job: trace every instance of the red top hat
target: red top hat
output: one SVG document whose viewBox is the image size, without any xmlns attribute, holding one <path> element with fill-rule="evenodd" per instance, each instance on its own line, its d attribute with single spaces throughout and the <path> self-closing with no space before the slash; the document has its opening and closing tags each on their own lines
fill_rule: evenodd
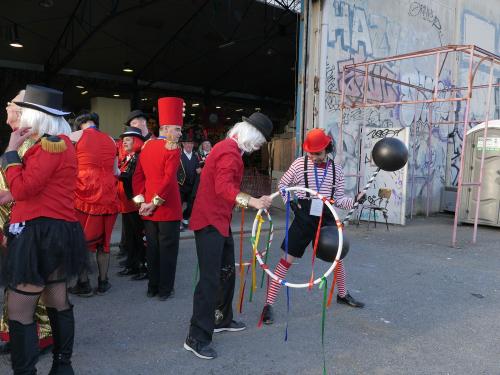
<svg viewBox="0 0 500 375">
<path fill-rule="evenodd" d="M 325 149 L 329 145 L 332 140 L 331 137 L 326 134 L 323 129 L 315 128 L 308 132 L 304 142 L 303 147 L 306 152 L 320 152 Z"/>
<path fill-rule="evenodd" d="M 162 97 L 164 98 L 159 98 L 158 103 L 159 122 L 159 126 L 183 126 L 184 108 L 185 106 L 183 98 L 173 97 Z"/>
</svg>

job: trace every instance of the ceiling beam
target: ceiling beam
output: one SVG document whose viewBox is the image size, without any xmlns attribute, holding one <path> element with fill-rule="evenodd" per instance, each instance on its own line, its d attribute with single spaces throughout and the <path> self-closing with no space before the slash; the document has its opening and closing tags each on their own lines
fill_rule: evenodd
<svg viewBox="0 0 500 375">
<path fill-rule="evenodd" d="M 53 61 L 48 60 L 45 65 L 45 70 L 49 77 L 57 73 L 69 63 L 78 53 L 85 44 L 101 29 L 108 23 L 114 19 L 126 13 L 146 7 L 161 0 L 157 0 L 141 1 L 137 4 L 121 10 L 117 10 L 120 1 L 112 0 L 112 5 L 111 12 L 104 17 L 103 19 L 90 29 L 88 33 L 79 41 L 73 45 L 68 53 L 61 60 L 55 59 L 59 52 L 62 48 L 61 43 L 58 43 L 57 52 L 53 53 L 52 56 Z M 71 32 L 74 26 L 75 22 L 78 22 L 77 15 L 75 15 L 66 26 L 65 31 L 60 37 L 61 42 Z M 92 24 L 89 21 L 88 24 Z M 78 10 L 79 7 L 75 9 Z"/>
<path fill-rule="evenodd" d="M 208 4 L 211 0 L 205 0 L 203 4 L 184 22 L 181 26 L 151 57 L 147 63 L 143 65 L 141 69 L 136 73 L 135 78 L 140 79 L 147 69 L 154 63 L 177 38 L 180 34 L 196 17 Z"/>
</svg>

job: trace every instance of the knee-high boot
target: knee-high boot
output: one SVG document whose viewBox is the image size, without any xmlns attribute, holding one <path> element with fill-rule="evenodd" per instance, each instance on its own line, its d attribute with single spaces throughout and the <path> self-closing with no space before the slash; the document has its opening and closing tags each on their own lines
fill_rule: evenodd
<svg viewBox="0 0 500 375">
<path fill-rule="evenodd" d="M 37 373 L 36 366 L 39 354 L 37 329 L 35 322 L 26 325 L 14 320 L 9 320 L 10 341 L 11 347 L 11 358 L 14 375 L 32 375 Z"/>
<path fill-rule="evenodd" d="M 73 349 L 74 337 L 74 331 L 75 325 L 72 305 L 69 309 L 61 311 L 57 311 L 57 309 L 47 307 L 47 313 L 49 317 L 52 330 L 54 343 L 53 346 L 53 363 L 49 375 L 75 375 L 71 363 L 71 358 Z"/>
</svg>

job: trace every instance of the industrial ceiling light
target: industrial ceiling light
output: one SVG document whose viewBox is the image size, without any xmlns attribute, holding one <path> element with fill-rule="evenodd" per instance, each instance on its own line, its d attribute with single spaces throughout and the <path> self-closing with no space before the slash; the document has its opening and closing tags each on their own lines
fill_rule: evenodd
<svg viewBox="0 0 500 375">
<path fill-rule="evenodd" d="M 17 48 L 21 48 L 24 46 L 23 45 L 20 41 L 17 26 L 17 24 L 13 24 L 10 29 L 10 36 L 9 45 L 12 47 Z"/>
<path fill-rule="evenodd" d="M 261 109 L 260 107 L 255 107 L 254 109 L 255 111 L 259 111 L 260 113 Z"/>
<path fill-rule="evenodd" d="M 134 71 L 130 64 L 131 63 L 126 62 L 123 67 L 122 71 L 128 73 L 132 73 Z"/>
<path fill-rule="evenodd" d="M 76 85 L 75 87 L 79 89 L 84 89 L 84 86 L 82 85 Z"/>
<path fill-rule="evenodd" d="M 237 112 L 242 112 L 243 110 L 243 108 L 239 108 L 239 109 L 234 110 Z"/>
<path fill-rule="evenodd" d="M 89 93 L 88 92 L 87 90 L 84 91 L 83 92 L 82 90 L 81 95 L 85 95 Z"/>
<path fill-rule="evenodd" d="M 221 109 L 221 106 L 217 106 L 214 108 L 218 109 Z"/>
<path fill-rule="evenodd" d="M 40 1 L 39 2 L 39 6 L 40 6 L 44 8 L 50 8 L 54 6 L 54 1 L 52 0 L 42 0 Z"/>
<path fill-rule="evenodd" d="M 120 94 L 116 93 L 112 95 L 114 96 L 112 97 L 120 97 Z"/>
<path fill-rule="evenodd" d="M 197 103 L 194 103 L 193 102 L 192 107 L 197 107 L 201 104 Z"/>
<path fill-rule="evenodd" d="M 193 113 L 189 114 L 192 116 L 196 116 L 197 115 Z"/>
</svg>

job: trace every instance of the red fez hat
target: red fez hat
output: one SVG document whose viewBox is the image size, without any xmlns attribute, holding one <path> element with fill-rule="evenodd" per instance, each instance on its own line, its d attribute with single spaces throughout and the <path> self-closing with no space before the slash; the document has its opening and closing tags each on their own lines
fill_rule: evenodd
<svg viewBox="0 0 500 375">
<path fill-rule="evenodd" d="M 326 134 L 323 129 L 315 128 L 308 132 L 303 145 L 303 149 L 307 152 L 320 152 L 325 149 L 329 145 L 332 140 L 331 137 Z"/>
<path fill-rule="evenodd" d="M 173 97 L 162 97 L 164 98 L 159 98 L 158 103 L 159 122 L 159 126 L 183 126 L 184 108 L 185 106 L 183 98 Z"/>
</svg>

